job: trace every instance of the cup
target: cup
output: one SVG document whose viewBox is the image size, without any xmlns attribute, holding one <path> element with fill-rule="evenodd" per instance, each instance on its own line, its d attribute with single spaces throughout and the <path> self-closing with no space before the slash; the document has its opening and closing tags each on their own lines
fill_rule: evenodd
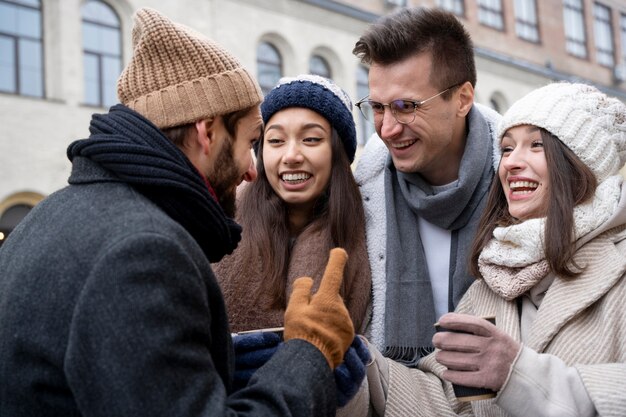
<svg viewBox="0 0 626 417">
<path fill-rule="evenodd" d="M 462 385 L 452 384 L 455 395 L 458 401 L 463 402 L 467 402 L 492 398 L 496 396 L 497 392 L 487 388 L 481 388 L 464 386 Z M 460 331 L 447 329 L 440 326 L 438 322 L 434 324 L 436 332 L 443 331 L 447 331 L 459 333 L 467 333 Z M 481 317 L 495 325 L 495 316 Z"/>
</svg>

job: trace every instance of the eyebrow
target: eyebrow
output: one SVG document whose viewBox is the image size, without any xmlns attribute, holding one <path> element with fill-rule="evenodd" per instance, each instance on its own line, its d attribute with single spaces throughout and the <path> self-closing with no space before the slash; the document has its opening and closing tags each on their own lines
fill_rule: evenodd
<svg viewBox="0 0 626 417">
<path fill-rule="evenodd" d="M 318 128 L 326 132 L 326 129 L 321 125 L 317 123 L 311 122 L 312 123 L 307 123 L 303 125 L 300 129 L 301 130 L 310 130 L 308 129 Z M 270 125 L 265 128 L 265 132 L 269 131 L 273 129 L 279 130 L 283 131 L 284 129 L 283 125 L 279 124 L 273 124 L 271 125 Z"/>
</svg>

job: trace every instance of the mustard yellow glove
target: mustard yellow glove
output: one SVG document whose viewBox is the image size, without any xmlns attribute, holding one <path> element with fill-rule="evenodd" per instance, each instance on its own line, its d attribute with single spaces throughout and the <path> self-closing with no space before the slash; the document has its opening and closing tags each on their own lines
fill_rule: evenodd
<svg viewBox="0 0 626 417">
<path fill-rule="evenodd" d="M 342 361 L 345 353 L 353 341 L 354 335 L 354 328 L 347 309 L 339 293 L 343 277 L 343 272 L 347 257 L 347 253 L 341 248 L 331 249 L 329 260 L 318 290 L 316 294 L 311 297 L 312 279 L 308 277 L 301 277 L 294 282 L 293 289 L 285 314 L 285 322 L 284 337 L 285 341 L 296 338 L 306 340 L 318 348 L 324 355 L 333 371 Z"/>
</svg>

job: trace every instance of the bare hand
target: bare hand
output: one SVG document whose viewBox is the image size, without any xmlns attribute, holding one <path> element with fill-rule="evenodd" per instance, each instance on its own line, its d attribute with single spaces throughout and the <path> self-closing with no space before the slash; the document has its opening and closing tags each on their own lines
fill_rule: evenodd
<svg viewBox="0 0 626 417">
<path fill-rule="evenodd" d="M 505 382 L 512 364 L 521 348 L 521 344 L 486 320 L 476 316 L 454 313 L 446 313 L 439 321 L 439 326 L 452 331 L 436 333 L 433 337 L 433 345 L 440 350 L 436 354 L 435 359 L 449 369 L 443 372 L 443 378 L 455 384 L 474 387 L 487 388 L 497 391 L 501 389 Z"/>
</svg>

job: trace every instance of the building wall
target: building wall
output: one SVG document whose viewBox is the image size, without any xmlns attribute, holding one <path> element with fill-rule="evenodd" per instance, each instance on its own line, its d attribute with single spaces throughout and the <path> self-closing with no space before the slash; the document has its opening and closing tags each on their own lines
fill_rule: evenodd
<svg viewBox="0 0 626 417">
<path fill-rule="evenodd" d="M 154 7 L 176 21 L 189 26 L 216 40 L 238 57 L 244 65 L 256 73 L 256 47 L 260 41 L 269 41 L 278 48 L 283 58 L 284 75 L 291 76 L 308 71 L 309 59 L 313 53 L 323 56 L 330 64 L 333 78 L 356 102 L 356 73 L 359 63 L 351 51 L 360 35 L 377 16 L 392 11 L 395 7 L 386 0 L 131 0 L 105 0 L 119 15 L 123 42 L 123 59 L 126 63 L 132 54 L 131 36 L 133 11 L 142 6 Z M 65 154 L 67 146 L 75 139 L 87 137 L 91 114 L 107 109 L 84 105 L 80 7 L 86 0 L 42 0 L 45 68 L 45 99 L 0 93 L 0 210 L 7 208 L 8 203 L 20 202 L 20 196 L 28 196 L 28 204 L 46 196 L 65 185 L 70 171 L 70 164 Z M 538 44 L 517 39 L 514 29 L 513 0 L 504 0 L 505 30 L 498 31 L 478 23 L 476 0 L 465 0 L 465 15 L 460 17 L 475 41 L 478 76 L 476 101 L 489 105 L 494 103 L 502 112 L 514 101 L 533 89 L 556 79 L 581 80 L 594 83 L 609 93 L 626 101 L 626 84 L 615 82 L 612 69 L 598 65 L 593 54 L 592 0 L 584 0 L 590 57 L 584 61 L 565 53 L 561 0 L 537 0 L 541 39 Z M 613 10 L 614 30 L 619 30 L 619 12 L 626 13 L 626 5 L 623 0 L 603 0 Z M 437 6 L 438 0 L 408 1 L 409 5 Z M 620 51 L 620 38 L 615 36 L 616 59 L 621 62 L 626 62 Z M 360 117 L 355 108 L 354 117 Z"/>
</svg>

